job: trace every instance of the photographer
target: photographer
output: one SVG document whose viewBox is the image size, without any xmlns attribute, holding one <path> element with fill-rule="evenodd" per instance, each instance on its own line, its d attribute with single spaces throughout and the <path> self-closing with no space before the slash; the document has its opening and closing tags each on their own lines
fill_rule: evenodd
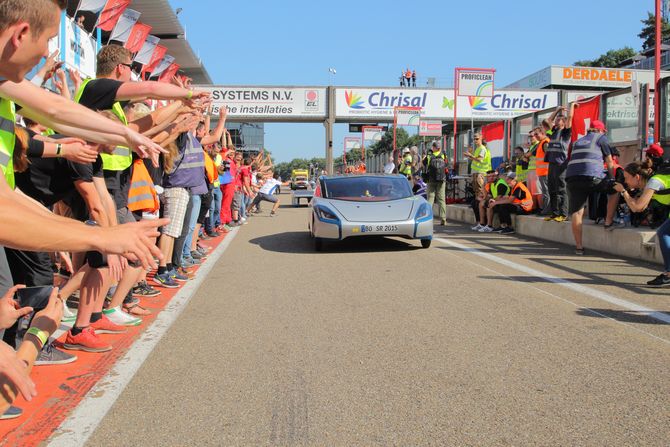
<svg viewBox="0 0 670 447">
<path fill-rule="evenodd" d="M 630 189 L 640 189 L 643 193 L 637 198 L 633 198 L 621 183 L 615 183 L 614 187 L 622 196 L 632 212 L 639 212 L 646 209 L 652 198 L 665 205 L 670 205 L 670 194 L 659 194 L 659 192 L 670 189 L 670 174 L 654 174 L 652 161 L 649 157 L 643 162 L 634 162 L 627 165 L 624 169 L 625 184 Z M 666 219 L 656 232 L 664 263 L 664 271 L 655 278 L 647 282 L 648 287 L 670 287 L 670 220 Z"/>
</svg>

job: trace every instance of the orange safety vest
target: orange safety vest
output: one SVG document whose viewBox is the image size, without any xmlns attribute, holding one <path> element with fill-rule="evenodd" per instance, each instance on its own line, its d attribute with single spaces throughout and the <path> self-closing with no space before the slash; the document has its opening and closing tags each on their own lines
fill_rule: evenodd
<svg viewBox="0 0 670 447">
<path fill-rule="evenodd" d="M 218 171 L 214 161 L 208 153 L 204 152 L 205 158 L 205 169 L 208 181 L 212 185 L 218 178 Z"/>
<path fill-rule="evenodd" d="M 533 203 L 532 196 L 530 192 L 526 186 L 521 182 L 517 182 L 511 193 L 511 197 L 513 198 L 513 203 L 521 206 L 524 211 L 528 212 L 532 211 L 533 207 Z M 524 199 L 518 199 L 514 194 L 517 189 L 521 189 L 524 193 Z"/>
<path fill-rule="evenodd" d="M 549 138 L 546 138 L 538 143 L 538 147 L 536 153 L 536 176 L 548 176 L 548 171 L 549 163 L 544 161 L 545 155 L 544 148 L 546 144 L 550 141 Z"/>
<path fill-rule="evenodd" d="M 406 79 L 407 78 L 411 78 L 411 71 L 409 70 L 407 70 L 405 74 Z"/>
<path fill-rule="evenodd" d="M 155 189 L 153 181 L 142 159 L 136 159 L 133 164 L 133 170 L 128 198 L 128 210 L 135 212 L 155 212 L 159 210 L 160 204 L 158 196 Z"/>
</svg>

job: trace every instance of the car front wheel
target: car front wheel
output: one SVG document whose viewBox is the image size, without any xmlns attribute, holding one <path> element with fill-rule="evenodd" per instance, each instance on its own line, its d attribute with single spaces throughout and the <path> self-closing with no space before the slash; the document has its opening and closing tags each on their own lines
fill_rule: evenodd
<svg viewBox="0 0 670 447">
<path fill-rule="evenodd" d="M 323 242 L 322 238 L 316 237 L 314 239 L 314 247 L 317 252 L 321 252 L 323 249 Z"/>
<path fill-rule="evenodd" d="M 424 248 L 429 248 L 431 244 L 432 240 L 430 239 L 422 239 L 421 242 L 421 246 Z"/>
</svg>

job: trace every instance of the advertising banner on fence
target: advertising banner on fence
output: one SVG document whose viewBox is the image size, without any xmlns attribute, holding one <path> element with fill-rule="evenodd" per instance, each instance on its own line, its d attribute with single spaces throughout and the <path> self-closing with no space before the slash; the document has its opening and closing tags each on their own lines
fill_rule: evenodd
<svg viewBox="0 0 670 447">
<path fill-rule="evenodd" d="M 438 120 L 429 120 L 421 119 L 419 125 L 419 136 L 441 136 L 442 132 L 442 121 Z"/>
<path fill-rule="evenodd" d="M 421 107 L 421 118 L 449 121 L 453 120 L 454 110 L 454 90 L 450 89 L 356 88 L 336 88 L 336 118 L 344 120 L 368 119 L 378 121 L 392 122 L 394 117 L 394 107 Z M 558 92 L 550 90 L 543 91 L 497 90 L 492 97 L 458 97 L 458 119 L 490 120 L 507 119 L 558 105 Z"/>
<path fill-rule="evenodd" d="M 214 114 L 218 114 L 219 107 L 226 105 L 228 109 L 228 119 L 242 118 L 296 121 L 305 120 L 321 120 L 326 118 L 326 88 L 320 87 L 254 87 L 200 86 L 196 88 L 211 92 L 212 101 Z"/>
<path fill-rule="evenodd" d="M 361 139 L 358 137 L 345 137 L 344 140 L 344 147 L 345 151 L 349 151 L 353 149 L 360 149 L 361 147 Z"/>
<path fill-rule="evenodd" d="M 396 107 L 395 110 L 395 121 L 396 125 L 401 126 L 418 126 L 419 124 L 421 113 L 421 109 L 417 107 L 408 108 L 404 108 Z"/>
</svg>

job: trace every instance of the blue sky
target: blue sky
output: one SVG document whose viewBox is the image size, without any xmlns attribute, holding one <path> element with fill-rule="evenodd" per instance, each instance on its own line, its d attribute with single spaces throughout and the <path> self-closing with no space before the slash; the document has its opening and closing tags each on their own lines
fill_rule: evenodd
<svg viewBox="0 0 670 447">
<path fill-rule="evenodd" d="M 454 66 L 496 68 L 496 85 L 503 86 L 550 65 L 568 65 L 577 60 L 594 58 L 610 49 L 626 46 L 639 50 L 642 42 L 637 36 L 641 29 L 641 21 L 654 7 L 654 0 L 565 0 L 557 2 L 541 2 L 536 0 L 414 1 L 282 1 L 254 0 L 240 2 L 207 0 L 170 0 L 172 6 L 184 8 L 179 17 L 186 29 L 189 42 L 202 59 L 215 85 L 326 85 L 330 83 L 329 66 L 337 69 L 333 84 L 345 86 L 396 86 L 400 71 L 408 66 L 417 70 L 418 86 L 425 85 L 425 77 L 435 77 L 440 88 L 452 86 Z M 286 161 L 296 157 L 324 156 L 324 127 L 320 124 L 266 124 L 265 144 L 277 161 Z M 341 153 L 344 137 L 349 136 L 347 125 L 337 124 L 333 143 L 336 156 Z"/>
</svg>

